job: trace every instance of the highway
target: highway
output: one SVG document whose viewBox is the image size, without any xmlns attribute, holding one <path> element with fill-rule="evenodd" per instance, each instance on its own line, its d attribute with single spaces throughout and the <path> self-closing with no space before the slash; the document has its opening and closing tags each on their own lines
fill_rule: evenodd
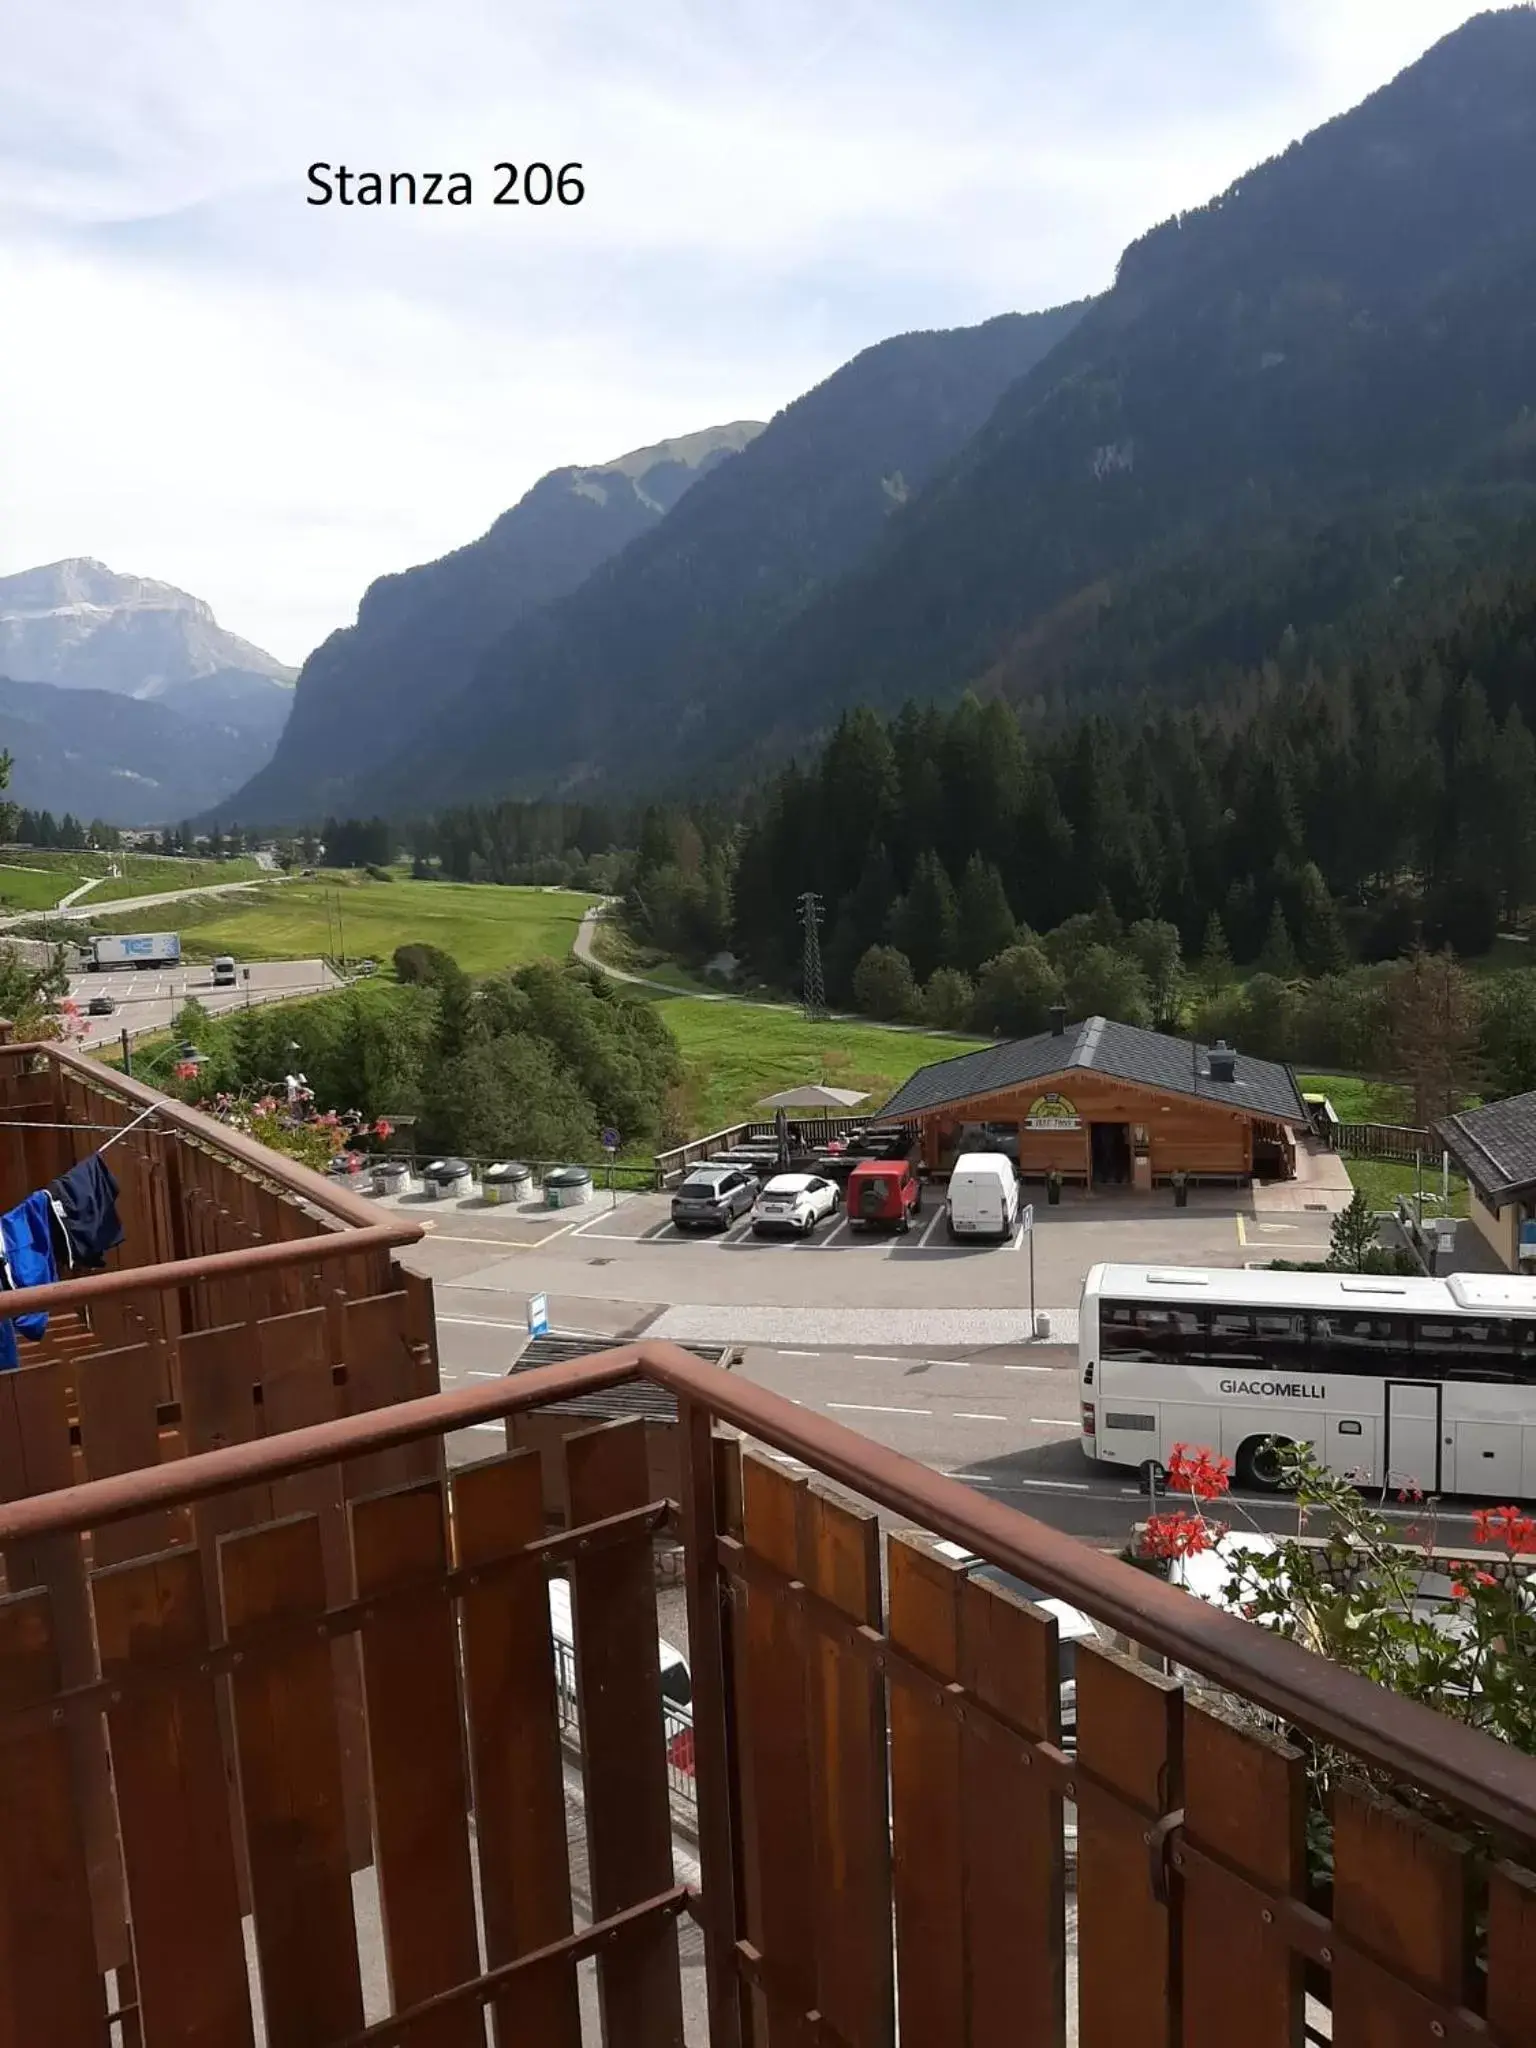
<svg viewBox="0 0 1536 2048">
<path fill-rule="evenodd" d="M 88 1050 L 117 1043 L 125 1027 L 134 1037 L 169 1027 L 188 996 L 194 997 L 212 1014 L 221 1014 L 247 1006 L 340 987 L 339 978 L 319 959 L 249 964 L 249 983 L 242 978 L 235 988 L 214 988 L 210 963 L 189 961 L 174 969 L 127 969 L 73 974 L 68 993 L 79 1006 L 86 1029 L 80 1044 Z M 109 1016 L 91 1016 L 86 1009 L 92 997 L 109 996 L 116 1006 Z"/>
</svg>

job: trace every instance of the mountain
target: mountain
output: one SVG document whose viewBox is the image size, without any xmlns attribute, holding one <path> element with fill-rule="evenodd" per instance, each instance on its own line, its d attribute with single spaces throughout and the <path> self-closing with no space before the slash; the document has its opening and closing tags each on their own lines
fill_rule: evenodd
<svg viewBox="0 0 1536 2048">
<path fill-rule="evenodd" d="M 134 698 L 121 692 L 0 679 L 0 748 L 12 755 L 13 768 L 5 800 L 32 809 L 48 809 L 127 826 L 161 824 L 187 818 L 214 804 L 247 778 L 257 757 L 249 732 L 226 723 L 191 718 L 162 700 Z"/>
<path fill-rule="evenodd" d="M 293 702 L 290 686 L 295 673 L 258 647 L 220 628 L 208 603 L 163 582 L 115 572 L 89 558 L 74 558 L 0 578 L 0 672 L 68 689 L 87 689 L 176 702 L 177 707 L 274 741 Z"/>
<path fill-rule="evenodd" d="M 461 694 L 423 738 L 357 791 L 357 806 L 402 810 L 510 788 L 549 789 L 619 772 L 654 778 L 707 751 L 713 723 L 741 690 L 761 646 L 868 552 L 897 513 L 984 423 L 1002 392 L 1072 330 L 1084 309 L 1072 305 L 1041 314 L 1001 316 L 972 329 L 903 335 L 867 349 L 781 413 L 735 460 L 702 480 L 665 519 L 614 557 L 562 602 L 524 616 L 478 663 Z"/>
<path fill-rule="evenodd" d="M 300 822 L 355 808 L 359 783 L 398 752 L 410 759 L 420 738 L 469 679 L 480 656 L 520 616 L 573 590 L 602 562 L 660 521 L 696 482 L 752 442 L 762 430 L 757 422 L 738 422 L 662 442 L 596 466 L 563 468 L 544 476 L 478 540 L 431 563 L 380 578 L 365 592 L 355 625 L 332 634 L 307 660 L 299 676 L 293 713 L 273 760 L 222 809 L 231 817 L 271 823 Z"/>
<path fill-rule="evenodd" d="M 951 695 L 973 681 L 1020 699 L 1049 686 L 1067 695 L 1179 680 L 1193 660 L 1254 664 L 1276 651 L 1289 627 L 1316 626 L 1395 589 L 1473 535 L 1480 546 L 1536 503 L 1536 13 L 1524 9 L 1476 17 L 1367 101 L 1252 172 L 1203 208 L 1165 223 L 1125 251 L 1113 286 L 1061 346 L 1012 387 L 955 466 L 891 524 L 880 550 L 764 649 L 733 721 L 716 725 L 711 748 L 738 760 L 788 745 L 854 698 L 878 704 Z"/>
</svg>

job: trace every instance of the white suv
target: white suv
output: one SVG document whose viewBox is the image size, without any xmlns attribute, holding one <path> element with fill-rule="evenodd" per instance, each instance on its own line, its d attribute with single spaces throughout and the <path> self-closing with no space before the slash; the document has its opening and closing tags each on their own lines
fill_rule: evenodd
<svg viewBox="0 0 1536 2048">
<path fill-rule="evenodd" d="M 774 1176 L 765 1185 L 753 1208 L 752 1227 L 754 1235 L 791 1234 L 809 1237 L 820 1221 L 835 1214 L 841 1203 L 841 1193 L 835 1183 L 820 1176 L 802 1173 L 787 1173 Z"/>
</svg>

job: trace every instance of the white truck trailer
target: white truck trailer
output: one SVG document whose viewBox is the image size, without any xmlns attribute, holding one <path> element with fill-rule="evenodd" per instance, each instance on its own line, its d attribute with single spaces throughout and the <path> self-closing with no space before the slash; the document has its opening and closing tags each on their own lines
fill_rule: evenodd
<svg viewBox="0 0 1536 2048">
<path fill-rule="evenodd" d="M 181 962 L 181 943 L 179 935 L 162 933 L 93 937 L 83 946 L 87 970 L 99 972 L 131 967 L 145 969 L 178 966 Z"/>
</svg>

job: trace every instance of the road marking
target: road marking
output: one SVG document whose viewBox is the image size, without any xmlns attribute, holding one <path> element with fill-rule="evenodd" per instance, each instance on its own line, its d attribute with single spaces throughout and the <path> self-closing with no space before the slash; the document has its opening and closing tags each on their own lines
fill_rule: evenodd
<svg viewBox="0 0 1536 2048">
<path fill-rule="evenodd" d="M 1013 1364 L 1004 1366 L 1003 1370 L 1011 1372 L 1044 1373 L 1054 1370 L 1054 1368 L 1032 1364 Z"/>
<path fill-rule="evenodd" d="M 1036 1426 L 1066 1429 L 1076 1431 L 1081 1427 L 1080 1421 L 1051 1418 L 1030 1417 L 1029 1420 L 1032 1426 Z"/>
<path fill-rule="evenodd" d="M 789 1350 L 780 1348 L 777 1354 L 784 1357 L 807 1358 L 815 1358 L 821 1355 L 817 1352 L 802 1350 Z"/>
<path fill-rule="evenodd" d="M 919 1248 L 927 1248 L 930 1239 L 944 1217 L 944 1208 L 942 1204 L 935 1213 L 932 1220 L 926 1227 L 919 1241 Z"/>
<path fill-rule="evenodd" d="M 973 1361 L 950 1359 L 929 1359 L 923 1362 L 931 1366 L 953 1367 L 961 1369 L 970 1369 Z"/>
<path fill-rule="evenodd" d="M 934 1418 L 935 1411 L 914 1408 L 831 1402 L 825 1404 L 830 1411 L 891 1414 Z"/>
<path fill-rule="evenodd" d="M 850 1220 L 845 1214 L 834 1226 L 832 1230 L 823 1238 L 817 1241 L 816 1249 L 827 1249 L 838 1239 L 840 1235 L 847 1232 L 850 1226 Z"/>
<path fill-rule="evenodd" d="M 505 1330 L 519 1329 L 519 1324 L 513 1319 L 498 1319 L 443 1315 L 438 1315 L 436 1320 L 443 1323 L 470 1326 L 495 1328 Z"/>
<path fill-rule="evenodd" d="M 862 1362 L 888 1362 L 893 1363 L 901 1361 L 895 1354 L 853 1354 L 854 1360 Z"/>
<path fill-rule="evenodd" d="M 1005 1422 L 1010 1418 L 1001 1414 L 978 1412 L 955 1411 L 955 1419 L 974 1420 L 992 1422 Z"/>
<path fill-rule="evenodd" d="M 1021 1223 L 1017 1235 L 1009 1248 L 1015 1252 L 1019 1251 L 1028 1234 Z"/>
<path fill-rule="evenodd" d="M 506 1376 L 503 1372 L 495 1371 L 489 1371 L 477 1369 L 468 1369 L 466 1376 L 484 1379 L 498 1379 Z"/>
<path fill-rule="evenodd" d="M 1243 1217 L 1240 1211 L 1235 1218 L 1237 1237 L 1240 1246 L 1246 1246 L 1248 1242 Z"/>
<path fill-rule="evenodd" d="M 940 1476 L 952 1477 L 974 1487 L 1002 1490 L 1054 1490 L 1091 1491 L 1089 1482 L 1071 1482 L 1036 1479 L 1008 1479 L 972 1474 L 960 1469 L 949 1469 L 941 1472 Z"/>
</svg>

